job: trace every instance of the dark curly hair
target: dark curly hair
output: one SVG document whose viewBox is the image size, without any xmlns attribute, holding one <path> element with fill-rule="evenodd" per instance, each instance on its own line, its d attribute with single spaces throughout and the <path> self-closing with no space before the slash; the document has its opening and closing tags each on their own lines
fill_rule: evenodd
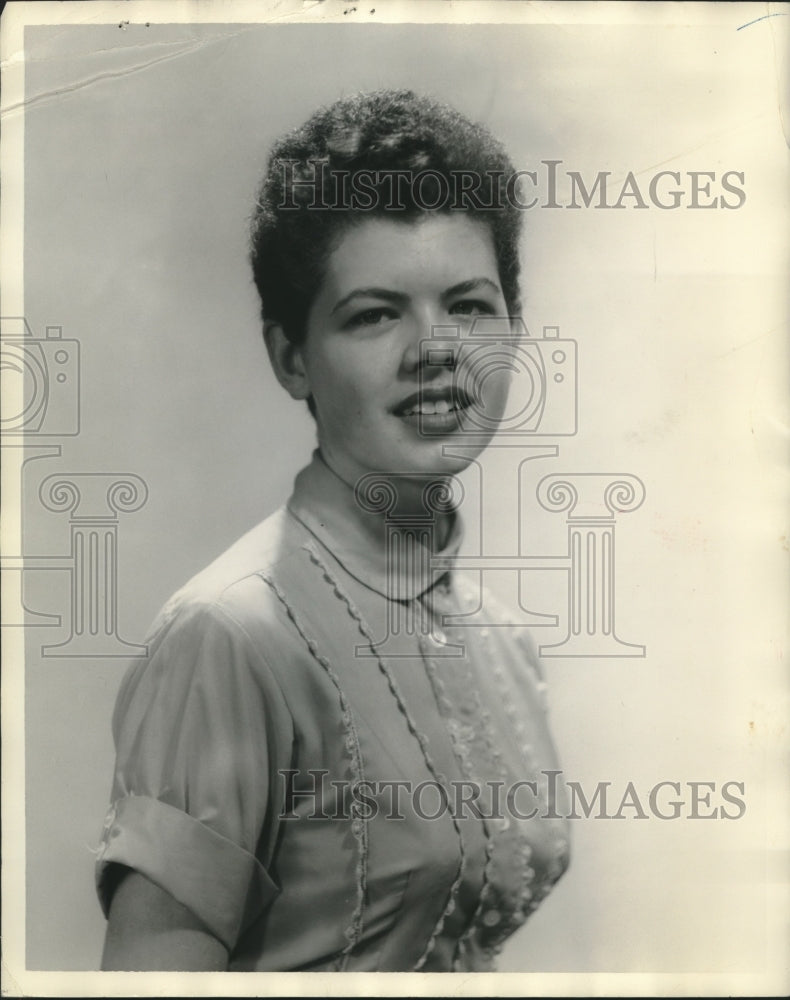
<svg viewBox="0 0 790 1000">
<path fill-rule="evenodd" d="M 307 316 L 324 276 L 325 262 L 345 229 L 372 215 L 409 221 L 428 211 L 426 204 L 441 186 L 461 174 L 474 175 L 478 182 L 474 199 L 466 198 L 461 208 L 451 203 L 435 210 L 471 212 L 490 226 L 504 297 L 511 315 L 519 313 L 519 258 L 520 212 L 505 198 L 505 186 L 515 169 L 503 147 L 482 125 L 474 124 L 449 106 L 406 90 L 387 90 L 347 97 L 317 111 L 304 125 L 282 137 L 271 150 L 252 221 L 250 255 L 255 283 L 261 298 L 263 318 L 280 322 L 288 339 L 298 344 L 305 335 Z M 396 207 L 393 202 L 393 178 L 400 173 L 411 175 L 425 174 L 420 196 L 415 197 L 413 186 L 402 185 Z M 355 207 L 342 192 L 365 174 L 368 205 Z"/>
</svg>

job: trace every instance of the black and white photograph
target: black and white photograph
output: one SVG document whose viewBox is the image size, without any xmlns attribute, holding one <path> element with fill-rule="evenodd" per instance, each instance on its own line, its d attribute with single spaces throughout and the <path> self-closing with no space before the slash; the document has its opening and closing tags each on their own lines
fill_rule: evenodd
<svg viewBox="0 0 790 1000">
<path fill-rule="evenodd" d="M 790 5 L 783 3 L 666 3 L 223 0 L 17 3 L 1 11 L 0 279 L 2 287 L 3 994 L 10 996 L 523 995 L 717 996 L 784 995 L 790 988 L 790 811 L 788 807 L 788 574 Z"/>
</svg>

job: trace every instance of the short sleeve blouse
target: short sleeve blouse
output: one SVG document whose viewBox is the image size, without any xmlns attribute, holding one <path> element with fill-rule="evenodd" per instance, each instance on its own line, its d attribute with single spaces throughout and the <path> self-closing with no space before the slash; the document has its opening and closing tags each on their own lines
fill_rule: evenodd
<svg viewBox="0 0 790 1000">
<path fill-rule="evenodd" d="M 567 822 L 559 805 L 559 770 L 546 719 L 545 690 L 533 645 L 485 596 L 488 624 L 469 628 L 463 620 L 484 601 L 478 580 L 455 573 L 416 574 L 413 559 L 402 567 L 394 589 L 379 517 L 361 512 L 347 486 L 317 456 L 298 478 L 289 504 L 254 529 L 170 599 L 151 630 L 146 658 L 132 664 L 123 680 L 113 720 L 117 756 L 112 795 L 97 862 L 97 887 L 107 913 L 120 864 L 138 870 L 188 907 L 229 950 L 229 970 L 476 971 L 491 969 L 501 945 L 538 905 L 565 869 L 568 859 Z M 460 541 L 458 526 L 441 556 L 452 556 Z"/>
</svg>

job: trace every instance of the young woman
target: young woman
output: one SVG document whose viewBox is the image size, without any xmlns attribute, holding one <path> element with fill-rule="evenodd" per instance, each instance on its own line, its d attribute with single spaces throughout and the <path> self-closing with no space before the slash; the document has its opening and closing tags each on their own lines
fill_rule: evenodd
<svg viewBox="0 0 790 1000">
<path fill-rule="evenodd" d="M 354 970 L 486 970 L 503 943 L 544 897 L 567 865 L 567 832 L 547 786 L 556 767 L 534 648 L 504 617 L 477 629 L 462 620 L 481 605 L 480 581 L 451 570 L 461 537 L 456 474 L 485 446 L 507 404 L 507 365 L 480 365 L 480 345 L 469 351 L 470 332 L 519 314 L 518 212 L 506 195 L 514 166 L 488 132 L 446 107 L 407 92 L 384 92 L 341 100 L 280 141 L 271 155 L 252 225 L 252 263 L 262 300 L 265 341 L 277 378 L 294 399 L 307 401 L 317 425 L 318 447 L 286 506 L 255 528 L 169 600 L 150 633 L 148 659 L 132 666 L 120 691 L 114 721 L 117 756 L 113 793 L 98 865 L 99 893 L 109 920 L 103 963 L 105 969 Z"/>
</svg>

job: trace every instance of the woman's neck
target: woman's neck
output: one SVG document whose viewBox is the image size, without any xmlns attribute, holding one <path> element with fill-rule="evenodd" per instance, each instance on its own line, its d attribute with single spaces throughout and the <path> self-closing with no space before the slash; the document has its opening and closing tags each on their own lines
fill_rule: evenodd
<svg viewBox="0 0 790 1000">
<path fill-rule="evenodd" d="M 394 522 L 402 521 L 404 525 L 415 520 L 426 520 L 434 523 L 435 529 L 431 534 L 435 551 L 441 551 L 446 545 L 451 533 L 456 513 L 445 501 L 452 493 L 449 475 L 425 473 L 412 476 L 400 473 L 372 472 L 353 481 L 319 447 L 318 455 L 330 471 L 353 491 L 354 499 L 365 512 L 375 511 L 380 518 L 385 516 Z"/>
</svg>

